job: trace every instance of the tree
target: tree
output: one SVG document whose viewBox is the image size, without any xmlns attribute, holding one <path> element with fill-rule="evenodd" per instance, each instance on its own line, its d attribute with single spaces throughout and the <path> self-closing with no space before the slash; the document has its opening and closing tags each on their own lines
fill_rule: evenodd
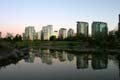
<svg viewBox="0 0 120 80">
<path fill-rule="evenodd" d="M 18 34 L 12 39 L 15 41 L 22 41 L 22 39 L 21 35 L 18 35 Z"/>
<path fill-rule="evenodd" d="M 4 38 L 4 40 L 8 41 L 12 41 L 12 38 L 10 37 L 6 37 L 8 38 Z"/>
<path fill-rule="evenodd" d="M 56 40 L 56 36 L 51 36 L 50 39 L 50 41 L 55 41 Z"/>
</svg>

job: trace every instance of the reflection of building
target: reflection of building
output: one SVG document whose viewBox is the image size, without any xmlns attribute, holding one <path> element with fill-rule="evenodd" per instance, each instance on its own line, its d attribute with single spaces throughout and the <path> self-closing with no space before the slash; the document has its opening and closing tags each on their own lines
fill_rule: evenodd
<svg viewBox="0 0 120 80">
<path fill-rule="evenodd" d="M 118 57 L 119 59 L 118 58 L 119 63 L 119 78 L 120 76 L 120 56 Z"/>
<path fill-rule="evenodd" d="M 52 63 L 52 58 L 51 54 L 45 53 L 42 52 L 41 55 L 41 59 L 42 63 L 47 63 L 45 64 L 51 65 Z"/>
<path fill-rule="evenodd" d="M 103 22 L 93 22 L 92 25 L 92 36 L 95 37 L 100 36 L 101 34 L 101 36 L 109 34 L 108 33 L 108 28 L 107 23 Z"/>
<path fill-rule="evenodd" d="M 41 59 L 42 63 L 47 63 L 45 64 L 51 65 L 52 63 L 52 57 L 50 53 L 50 50 L 48 49 L 41 49 Z"/>
<path fill-rule="evenodd" d="M 74 54 L 67 54 L 67 57 L 69 61 L 73 61 L 74 59 Z"/>
<path fill-rule="evenodd" d="M 32 63 L 34 62 L 35 58 L 35 56 L 32 52 L 31 50 L 29 53 L 29 55 L 26 59 L 25 57 L 25 62 Z"/>
<path fill-rule="evenodd" d="M 116 70 L 119 70 L 119 71 L 116 72 L 119 73 L 119 79 L 120 77 L 120 58 L 120 54 L 117 54 L 109 56 L 111 57 L 111 60 L 113 60 L 115 65 L 115 67 L 116 65 L 118 69 Z"/>
<path fill-rule="evenodd" d="M 88 68 L 88 55 L 84 54 L 80 54 L 82 55 L 77 55 L 76 59 L 77 57 L 76 61 L 77 69 L 81 69 Z"/>
<path fill-rule="evenodd" d="M 43 40 L 49 40 L 53 33 L 53 26 L 52 25 L 48 25 L 43 27 L 42 32 Z"/>
<path fill-rule="evenodd" d="M 86 22 L 77 22 L 77 35 L 84 34 L 82 35 L 88 36 L 88 28 L 89 24 Z"/>
<path fill-rule="evenodd" d="M 34 26 L 29 26 L 25 28 L 25 33 L 23 33 L 23 37 L 25 37 L 22 39 L 29 40 L 34 40 L 35 38 L 35 31 Z"/>
<path fill-rule="evenodd" d="M 51 54 L 53 58 L 57 59 L 58 57 L 58 51 L 54 50 L 50 50 L 50 53 L 53 53 Z"/>
<path fill-rule="evenodd" d="M 61 39 L 65 39 L 67 36 L 67 29 L 63 28 L 62 27 L 59 31 L 59 38 Z"/>
<path fill-rule="evenodd" d="M 107 68 L 108 60 L 108 59 L 107 55 L 95 54 L 93 54 L 92 57 L 92 65 L 93 69 L 103 69 Z"/>
<path fill-rule="evenodd" d="M 66 61 L 67 57 L 67 55 L 65 51 L 63 51 L 59 53 L 58 56 L 60 61 L 62 62 Z"/>
<path fill-rule="evenodd" d="M 67 35 L 69 37 L 73 37 L 74 35 L 74 30 L 73 29 L 69 29 Z"/>
</svg>

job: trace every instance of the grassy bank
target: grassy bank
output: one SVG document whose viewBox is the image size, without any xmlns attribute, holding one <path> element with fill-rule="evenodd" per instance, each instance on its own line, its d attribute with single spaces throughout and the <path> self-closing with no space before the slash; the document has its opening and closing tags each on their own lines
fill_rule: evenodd
<svg viewBox="0 0 120 80">
<path fill-rule="evenodd" d="M 34 46 L 38 47 L 45 46 L 52 47 L 50 46 L 61 47 L 79 47 L 83 48 L 84 46 L 84 48 L 89 47 L 89 44 L 85 42 L 83 44 L 83 42 L 69 41 L 24 41 L 22 42 L 18 42 L 14 43 L 17 44 L 15 45 L 20 47 L 25 46 L 29 46 L 34 47 Z"/>
<path fill-rule="evenodd" d="M 3 49 L 8 49 L 8 50 L 16 48 L 19 49 L 32 47 L 35 48 L 35 47 L 40 48 L 57 49 L 55 50 L 68 50 L 73 51 L 71 50 L 76 51 L 76 50 L 81 51 L 88 51 L 86 52 L 100 50 L 115 51 L 119 51 L 119 48 L 114 48 L 114 45 L 113 48 L 109 47 L 110 46 L 107 47 L 103 45 L 104 46 L 93 45 L 89 42 L 74 41 L 22 41 L 18 42 L 14 41 L 12 42 L 8 42 L 2 41 L 4 42 L 0 43 L 0 47 L 1 45 Z"/>
</svg>

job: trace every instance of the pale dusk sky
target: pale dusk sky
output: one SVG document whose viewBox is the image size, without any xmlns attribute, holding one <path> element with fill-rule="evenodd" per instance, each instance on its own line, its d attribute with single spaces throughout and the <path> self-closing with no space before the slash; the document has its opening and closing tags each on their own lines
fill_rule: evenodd
<svg viewBox="0 0 120 80">
<path fill-rule="evenodd" d="M 21 34 L 23 33 L 26 26 L 35 26 L 36 31 L 40 31 L 41 30 L 43 26 L 50 24 L 53 25 L 54 30 L 58 30 L 61 28 L 68 28 L 66 29 L 73 28 L 76 32 L 76 22 L 78 21 L 82 21 L 89 22 L 89 26 L 91 29 L 91 23 L 94 21 L 100 21 L 107 22 L 108 24 L 109 30 L 113 30 L 113 29 L 117 28 L 118 22 L 118 14 L 120 14 L 120 0 L 0 0 L 0 31 L 3 33 L 2 36 L 6 36 L 4 35 L 8 32 L 10 32 L 14 34 Z M 90 28 L 89 32 L 91 30 Z"/>
</svg>

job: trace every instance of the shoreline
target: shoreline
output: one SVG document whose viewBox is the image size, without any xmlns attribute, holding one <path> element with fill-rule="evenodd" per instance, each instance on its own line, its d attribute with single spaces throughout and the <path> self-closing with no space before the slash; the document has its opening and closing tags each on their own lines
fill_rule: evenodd
<svg viewBox="0 0 120 80">
<path fill-rule="evenodd" d="M 69 51 L 74 52 L 72 51 L 79 52 L 87 52 L 85 53 L 94 52 L 104 52 L 102 51 L 106 52 L 115 53 L 120 53 L 120 49 L 115 49 L 103 48 L 105 49 L 101 48 L 87 48 L 73 47 L 68 47 L 54 46 L 36 46 L 38 47 L 35 46 L 31 48 L 40 48 L 44 49 L 57 50 Z"/>
</svg>

